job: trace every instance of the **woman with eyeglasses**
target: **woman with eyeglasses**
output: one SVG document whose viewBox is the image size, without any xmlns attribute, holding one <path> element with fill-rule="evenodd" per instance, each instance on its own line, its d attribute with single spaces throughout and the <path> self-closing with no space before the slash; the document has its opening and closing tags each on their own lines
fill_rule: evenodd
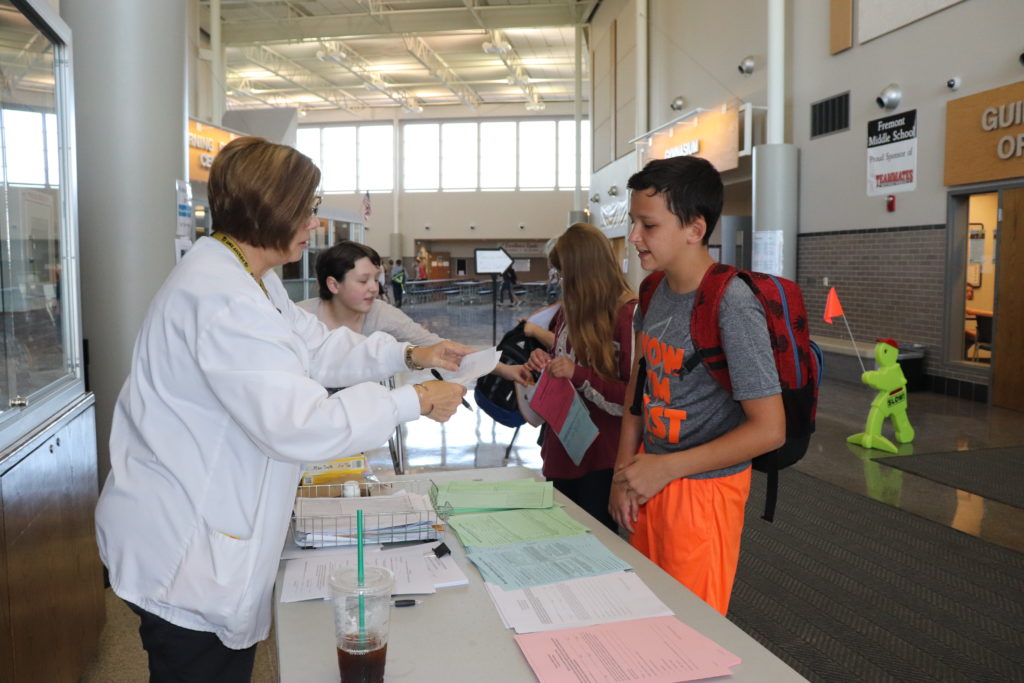
<svg viewBox="0 0 1024 683">
<path fill-rule="evenodd" d="M 438 344 L 444 339 L 417 323 L 402 311 L 379 298 L 379 281 L 377 277 L 382 265 L 379 254 L 368 246 L 348 240 L 344 240 L 319 253 L 315 266 L 320 296 L 300 302 L 298 306 L 313 314 L 331 330 L 343 325 L 355 332 L 366 335 L 379 331 L 385 332 L 398 340 L 420 345 Z M 511 366 L 500 362 L 493 372 L 504 378 L 524 384 L 532 384 L 532 376 L 525 366 Z"/>
<path fill-rule="evenodd" d="M 249 681 L 257 642 L 268 637 L 272 589 L 303 462 L 326 460 L 383 444 L 399 423 L 425 415 L 443 423 L 455 412 L 465 388 L 437 381 L 387 390 L 376 381 L 407 367 L 456 368 L 468 348 L 450 342 L 414 347 L 382 334 L 363 337 L 343 328 L 332 331 L 290 302 L 274 267 L 298 260 L 316 223 L 320 172 L 310 160 L 291 148 L 248 136 L 234 140 L 219 153 L 210 171 L 209 194 L 214 236 L 200 238 L 170 274 L 152 301 L 137 338 L 129 374 L 116 403 L 110 438 L 111 470 L 96 508 L 98 546 L 113 589 L 141 618 L 140 634 L 149 658 L 151 681 Z M 350 387 L 329 397 L 324 385 Z"/>
</svg>

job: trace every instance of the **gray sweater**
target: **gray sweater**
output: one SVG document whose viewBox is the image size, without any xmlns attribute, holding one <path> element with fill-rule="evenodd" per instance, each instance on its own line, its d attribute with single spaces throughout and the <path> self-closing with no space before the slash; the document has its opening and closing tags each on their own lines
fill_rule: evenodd
<svg viewBox="0 0 1024 683">
<path fill-rule="evenodd" d="M 365 318 L 361 334 L 368 336 L 374 332 L 379 331 L 387 333 L 399 341 L 423 346 L 432 345 L 445 340 L 441 337 L 436 335 L 414 321 L 399 309 L 377 298 Z M 322 322 L 326 322 L 321 313 L 323 301 L 319 298 L 311 298 L 296 304 L 300 307 L 318 317 Z"/>
</svg>

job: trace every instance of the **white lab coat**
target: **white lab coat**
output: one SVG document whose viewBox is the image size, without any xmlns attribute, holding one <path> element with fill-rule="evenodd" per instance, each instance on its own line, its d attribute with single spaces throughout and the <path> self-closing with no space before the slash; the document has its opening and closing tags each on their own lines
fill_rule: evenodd
<svg viewBox="0 0 1024 683">
<path fill-rule="evenodd" d="M 228 648 L 243 649 L 268 636 L 272 589 L 302 463 L 339 457 L 383 444 L 399 423 L 419 416 L 417 393 L 409 386 L 391 391 L 373 382 L 404 368 L 404 345 L 381 333 L 365 338 L 344 328 L 329 332 L 315 317 L 291 304 L 279 278 L 272 271 L 263 277 L 270 300 L 227 248 L 211 238 L 200 238 L 155 295 L 136 341 L 130 371 L 115 407 L 110 440 L 111 470 L 96 507 L 97 542 L 115 594 L 178 626 L 215 633 Z M 323 386 L 351 387 L 329 397 Z"/>
</svg>

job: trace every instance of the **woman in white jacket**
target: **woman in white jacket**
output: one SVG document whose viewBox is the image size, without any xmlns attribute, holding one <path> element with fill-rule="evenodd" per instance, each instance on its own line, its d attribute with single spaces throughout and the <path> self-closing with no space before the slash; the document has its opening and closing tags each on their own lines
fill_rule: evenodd
<svg viewBox="0 0 1024 683">
<path fill-rule="evenodd" d="M 215 236 L 201 238 L 172 271 L 151 304 L 137 338 L 129 374 L 115 406 L 110 442 L 111 469 L 96 509 L 98 545 L 114 591 L 141 616 L 140 631 L 154 681 L 249 681 L 256 642 L 268 636 L 272 587 L 303 462 L 324 460 L 382 445 L 399 423 L 424 415 L 443 422 L 454 413 L 465 390 L 459 385 L 434 381 L 389 391 L 376 382 L 400 370 L 425 366 L 455 369 L 468 348 L 451 342 L 412 347 L 381 333 L 366 338 L 343 327 L 333 331 L 291 303 L 273 267 L 299 260 L 315 222 L 320 171 L 296 150 L 257 138 L 238 138 L 223 149 L 213 164 L 208 188 Z M 350 387 L 329 397 L 323 386 Z"/>
</svg>

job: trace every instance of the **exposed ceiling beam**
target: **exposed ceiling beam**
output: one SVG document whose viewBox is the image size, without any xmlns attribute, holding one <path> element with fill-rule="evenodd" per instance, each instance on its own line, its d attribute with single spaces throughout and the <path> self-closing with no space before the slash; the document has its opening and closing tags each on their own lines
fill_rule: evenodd
<svg viewBox="0 0 1024 683">
<path fill-rule="evenodd" d="M 496 54 L 509 72 L 508 84 L 520 87 L 527 98 L 527 109 L 538 110 L 545 108 L 531 81 L 529 75 L 517 54 L 500 30 L 491 30 L 490 35 L 490 40 L 484 44 L 484 50 L 490 54 Z"/>
<path fill-rule="evenodd" d="M 265 46 L 241 47 L 241 53 L 246 59 L 303 90 L 320 98 L 333 105 L 353 113 L 365 110 L 367 105 L 340 89 L 338 85 L 286 58 Z"/>
<path fill-rule="evenodd" d="M 450 32 L 456 30 L 521 28 L 571 26 L 582 23 L 593 5 L 593 1 L 565 0 L 560 3 L 537 5 L 480 5 L 420 10 L 385 9 L 377 6 L 374 11 L 358 13 L 225 23 L 222 30 L 222 40 L 225 45 L 233 46 L 261 43 L 306 41 L 312 39 L 402 33 Z"/>
<path fill-rule="evenodd" d="M 323 50 L 316 55 L 322 60 L 329 60 L 335 62 L 362 80 L 369 87 L 383 94 L 400 106 L 411 112 L 417 112 L 422 111 L 422 104 L 415 96 L 403 89 L 395 86 L 387 81 L 373 66 L 350 47 L 338 41 L 322 42 Z"/>
<path fill-rule="evenodd" d="M 433 76 L 455 94 L 463 104 L 471 109 L 476 110 L 482 102 L 480 96 L 453 71 L 449 66 L 421 37 L 405 34 L 403 38 L 406 48 L 427 70 Z"/>
</svg>

